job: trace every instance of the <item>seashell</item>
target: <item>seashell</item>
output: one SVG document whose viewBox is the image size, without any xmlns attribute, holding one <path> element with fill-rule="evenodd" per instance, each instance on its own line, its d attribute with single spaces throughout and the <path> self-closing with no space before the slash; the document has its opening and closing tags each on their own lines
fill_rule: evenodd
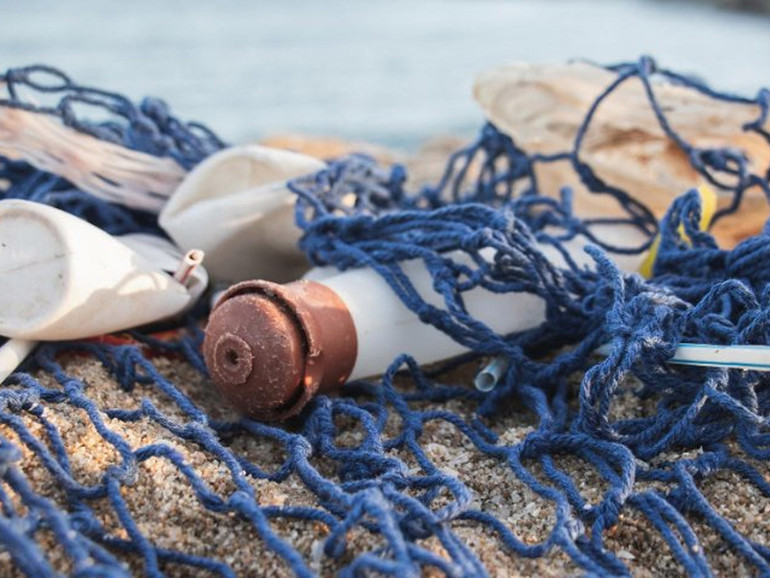
<svg viewBox="0 0 770 578">
<path fill-rule="evenodd" d="M 157 321 L 180 313 L 193 304 L 201 284 L 205 285 L 205 273 L 199 274 L 195 291 L 190 290 L 152 262 L 105 232 L 74 216 L 46 205 L 22 200 L 2 200 L 0 204 L 0 271 L 4 287 L 0 294 L 0 335 L 29 340 L 60 340 L 81 338 L 125 329 Z M 134 247 L 142 243 L 134 239 Z"/>
<path fill-rule="evenodd" d="M 474 96 L 489 120 L 526 152 L 548 155 L 572 150 L 577 133 L 594 101 L 617 77 L 615 73 L 586 63 L 575 62 L 568 64 L 544 65 L 516 63 L 482 73 L 475 81 Z M 626 81 L 600 105 L 582 144 L 581 160 L 591 166 L 599 178 L 628 192 L 648 205 L 658 217 L 663 215 L 675 197 L 702 183 L 703 179 L 692 167 L 686 154 L 664 134 L 641 81 L 633 78 Z M 744 125 L 757 119 L 760 113 L 758 105 L 719 101 L 682 86 L 655 81 L 655 95 L 672 126 L 688 143 L 701 148 L 730 147 L 743 151 L 756 174 L 766 174 L 770 163 L 770 146 L 760 135 L 744 130 Z M 592 195 L 583 187 L 569 160 L 536 164 L 536 172 L 543 192 L 556 195 L 565 184 L 576 189 L 576 211 L 583 216 L 609 215 L 618 211 L 614 203 L 608 203 L 606 195 Z M 740 218 L 720 222 L 714 232 L 727 246 L 759 230 L 768 216 L 767 202 L 756 188 L 748 191 Z M 733 195 L 722 194 L 718 200 L 720 208 L 728 204 Z"/>
<path fill-rule="evenodd" d="M 206 252 L 207 271 L 218 281 L 235 281 L 259 277 L 283 282 L 296 277 L 309 267 L 296 245 L 302 232 L 293 224 L 294 195 L 286 187 L 287 180 L 322 170 L 326 165 L 317 159 L 296 153 L 257 145 L 245 145 L 231 148 L 214 154 L 190 172 L 159 215 L 159 224 L 182 249 L 198 248 Z"/>
</svg>

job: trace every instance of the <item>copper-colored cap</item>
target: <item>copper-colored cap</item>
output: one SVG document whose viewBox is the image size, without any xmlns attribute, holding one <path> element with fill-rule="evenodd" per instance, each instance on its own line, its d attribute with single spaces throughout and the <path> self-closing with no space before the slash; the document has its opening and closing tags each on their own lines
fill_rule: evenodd
<svg viewBox="0 0 770 578">
<path fill-rule="evenodd" d="M 345 383 L 353 368 L 357 353 L 357 335 L 351 315 L 344 303 L 336 293 L 322 284 L 310 281 L 298 281 L 283 285 L 262 281 L 247 281 L 230 287 L 219 300 L 209 317 L 203 348 L 205 360 L 214 383 L 238 410 L 248 416 L 267 421 L 279 421 L 298 414 L 315 393 L 336 389 Z"/>
</svg>

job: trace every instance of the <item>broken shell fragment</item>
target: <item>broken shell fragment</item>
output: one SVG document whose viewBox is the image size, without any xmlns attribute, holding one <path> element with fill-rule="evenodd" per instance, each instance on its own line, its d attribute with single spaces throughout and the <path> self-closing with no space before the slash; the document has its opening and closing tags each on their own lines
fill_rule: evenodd
<svg viewBox="0 0 770 578">
<path fill-rule="evenodd" d="M 600 180 L 624 190 L 650 208 L 657 218 L 661 218 L 676 196 L 703 183 L 704 179 L 694 168 L 687 153 L 665 133 L 655 113 L 644 85 L 639 78 L 629 78 L 601 103 L 593 115 L 580 149 L 580 161 L 588 165 Z M 517 146 L 530 154 L 553 155 L 571 151 L 592 104 L 618 77 L 616 72 L 582 62 L 552 65 L 515 63 L 488 71 L 477 76 L 473 95 L 489 121 L 514 140 Z M 700 149 L 729 148 L 745 156 L 751 171 L 765 175 L 770 165 L 770 147 L 762 135 L 746 129 L 746 125 L 757 120 L 761 112 L 758 105 L 713 99 L 693 89 L 655 78 L 652 85 L 655 97 L 673 129 L 692 145 Z M 577 215 L 593 217 L 618 213 L 618 207 L 603 195 L 590 195 L 569 159 L 537 163 L 534 167 L 542 193 L 556 196 L 564 185 L 576 190 L 575 203 Z M 747 191 L 740 219 L 729 219 L 718 224 L 714 234 L 726 247 L 760 230 L 768 216 L 767 202 L 757 186 Z M 732 202 L 732 194 L 722 194 L 718 200 L 719 209 Z M 726 172 L 717 176 L 717 180 L 736 180 Z"/>
</svg>

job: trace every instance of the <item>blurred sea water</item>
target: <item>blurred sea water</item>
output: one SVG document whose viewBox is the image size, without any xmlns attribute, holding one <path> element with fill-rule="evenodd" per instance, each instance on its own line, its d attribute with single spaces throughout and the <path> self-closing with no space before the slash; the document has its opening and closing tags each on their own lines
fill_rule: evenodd
<svg viewBox="0 0 770 578">
<path fill-rule="evenodd" d="M 727 13 L 696 5 L 636 0 L 252 0 L 133 0 L 129 2 L 27 0 L 20 2 L 0 0 L 0 68 L 44 62 L 61 68 L 79 82 L 122 92 L 136 99 L 148 94 L 165 98 L 182 119 L 203 121 L 229 141 L 237 142 L 277 133 L 302 133 L 360 139 L 409 148 L 432 135 L 451 133 L 471 135 L 483 120 L 470 95 L 475 72 L 512 60 L 559 61 L 579 56 L 607 64 L 651 53 L 662 65 L 706 78 L 716 87 L 754 95 L 760 86 L 770 86 L 770 20 L 757 16 Z"/>
</svg>

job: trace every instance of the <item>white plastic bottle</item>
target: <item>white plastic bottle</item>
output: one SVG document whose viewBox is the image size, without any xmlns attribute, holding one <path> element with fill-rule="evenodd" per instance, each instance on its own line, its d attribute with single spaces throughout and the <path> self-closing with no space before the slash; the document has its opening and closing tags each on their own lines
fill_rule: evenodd
<svg viewBox="0 0 770 578">
<path fill-rule="evenodd" d="M 247 281 L 231 287 L 219 298 L 209 319 L 203 349 L 209 371 L 220 390 L 245 414 L 268 420 L 281 420 L 296 414 L 316 392 L 336 389 L 348 380 L 382 373 L 398 354 L 407 353 L 422 365 L 453 357 L 466 351 L 465 347 L 438 329 L 421 321 L 418 315 L 406 307 L 387 282 L 374 270 L 364 268 L 335 274 L 328 267 L 310 271 L 304 279 L 283 285 L 264 281 Z M 545 302 L 531 293 L 495 293 L 479 287 L 462 293 L 467 312 L 501 335 L 533 329 L 545 320 Z M 415 289 L 428 304 L 445 309 L 443 297 L 433 289 L 433 279 L 420 259 L 402 263 L 403 271 Z M 624 246 L 640 245 L 645 237 L 631 227 L 617 227 L 608 234 Z M 585 242 L 573 241 L 568 248 L 571 257 L 580 265 L 590 267 L 593 261 L 583 250 Z M 615 260 L 621 269 L 635 272 L 645 255 L 628 255 Z M 554 248 L 544 247 L 543 252 L 557 267 L 564 258 Z M 451 257 L 471 263 L 468 254 L 457 252 Z M 490 248 L 483 258 L 491 260 L 494 254 Z"/>
</svg>

